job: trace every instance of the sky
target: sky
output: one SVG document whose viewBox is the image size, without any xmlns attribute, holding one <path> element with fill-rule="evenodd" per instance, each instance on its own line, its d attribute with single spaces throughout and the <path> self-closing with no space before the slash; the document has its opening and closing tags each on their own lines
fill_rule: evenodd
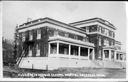
<svg viewBox="0 0 128 82">
<path fill-rule="evenodd" d="M 46 1 L 2 1 L 2 26 L 3 28 L 2 33 L 3 37 L 9 39 L 14 40 L 14 36 L 15 28 L 17 24 L 19 25 L 24 23 L 27 22 L 27 18 L 31 18 L 32 20 L 40 18 L 48 17 L 68 24 L 69 23 L 70 23 L 82 20 L 93 18 L 97 17 L 102 18 L 112 23 L 117 29 L 116 32 L 115 30 L 116 35 L 115 39 L 123 43 L 122 48 L 125 49 L 126 47 L 126 10 L 125 3 L 120 1 L 110 2 L 105 1 L 101 2 L 99 1 L 95 2 L 83 1 Z"/>
</svg>

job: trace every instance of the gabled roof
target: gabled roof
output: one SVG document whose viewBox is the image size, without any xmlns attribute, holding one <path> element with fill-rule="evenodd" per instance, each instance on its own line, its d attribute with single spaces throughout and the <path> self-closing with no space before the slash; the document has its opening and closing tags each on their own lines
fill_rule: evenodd
<svg viewBox="0 0 128 82">
<path fill-rule="evenodd" d="M 114 25 L 107 21 L 101 18 L 95 17 L 97 18 L 93 18 L 85 20 L 75 22 L 71 23 L 70 24 L 70 25 L 75 26 L 79 25 L 86 24 L 94 22 L 98 22 L 103 24 L 109 27 L 114 29 L 115 31 L 116 29 L 116 27 Z"/>
</svg>

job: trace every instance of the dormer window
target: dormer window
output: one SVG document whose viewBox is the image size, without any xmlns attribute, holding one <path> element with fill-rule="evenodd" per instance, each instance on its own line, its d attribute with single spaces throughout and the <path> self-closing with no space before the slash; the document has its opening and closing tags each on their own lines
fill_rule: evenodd
<svg viewBox="0 0 128 82">
<path fill-rule="evenodd" d="M 41 30 L 39 28 L 37 31 L 37 39 L 41 39 Z"/>
</svg>

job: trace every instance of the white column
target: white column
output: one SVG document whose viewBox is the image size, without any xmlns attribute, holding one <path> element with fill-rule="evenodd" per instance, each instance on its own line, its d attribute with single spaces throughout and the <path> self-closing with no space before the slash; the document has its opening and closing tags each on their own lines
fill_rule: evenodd
<svg viewBox="0 0 128 82">
<path fill-rule="evenodd" d="M 48 55 L 50 55 L 51 51 L 50 53 L 51 49 L 51 46 L 49 42 L 49 46 Z"/>
<path fill-rule="evenodd" d="M 90 48 L 88 48 L 88 60 L 90 60 L 89 55 L 90 57 Z"/>
<path fill-rule="evenodd" d="M 57 55 L 59 55 L 59 42 L 57 42 Z"/>
<path fill-rule="evenodd" d="M 114 59 L 117 60 L 116 57 L 117 59 L 117 52 L 115 51 L 114 55 Z"/>
<path fill-rule="evenodd" d="M 78 50 L 78 55 L 80 59 L 80 51 L 81 47 L 79 45 Z"/>
<path fill-rule="evenodd" d="M 90 28 L 86 27 L 86 32 L 89 33 L 89 29 Z"/>
<path fill-rule="evenodd" d="M 71 54 L 71 45 L 69 43 L 69 58 Z"/>
<path fill-rule="evenodd" d="M 103 61 L 105 58 L 104 49 L 103 52 Z"/>
<path fill-rule="evenodd" d="M 121 58 L 121 54 L 120 53 L 120 58 Z M 119 60 L 122 61 L 121 59 Z"/>
<path fill-rule="evenodd" d="M 109 51 L 109 60 L 111 60 L 111 48 Z"/>
<path fill-rule="evenodd" d="M 118 59 L 120 62 L 120 54 L 118 52 Z"/>
<path fill-rule="evenodd" d="M 92 50 L 92 59 L 95 60 L 94 48 L 92 48 L 93 52 Z"/>
</svg>

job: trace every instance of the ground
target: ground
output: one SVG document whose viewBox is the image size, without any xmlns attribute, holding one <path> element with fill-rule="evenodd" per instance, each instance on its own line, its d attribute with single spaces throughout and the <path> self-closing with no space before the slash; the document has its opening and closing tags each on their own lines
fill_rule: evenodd
<svg viewBox="0 0 128 82">
<path fill-rule="evenodd" d="M 61 68 L 54 70 L 35 70 L 25 69 L 21 69 L 14 67 L 12 67 L 4 66 L 3 71 L 3 77 L 6 78 L 105 78 L 120 79 L 125 79 L 126 77 L 126 69 L 115 69 L 105 68 L 107 69 L 103 68 Z"/>
</svg>

